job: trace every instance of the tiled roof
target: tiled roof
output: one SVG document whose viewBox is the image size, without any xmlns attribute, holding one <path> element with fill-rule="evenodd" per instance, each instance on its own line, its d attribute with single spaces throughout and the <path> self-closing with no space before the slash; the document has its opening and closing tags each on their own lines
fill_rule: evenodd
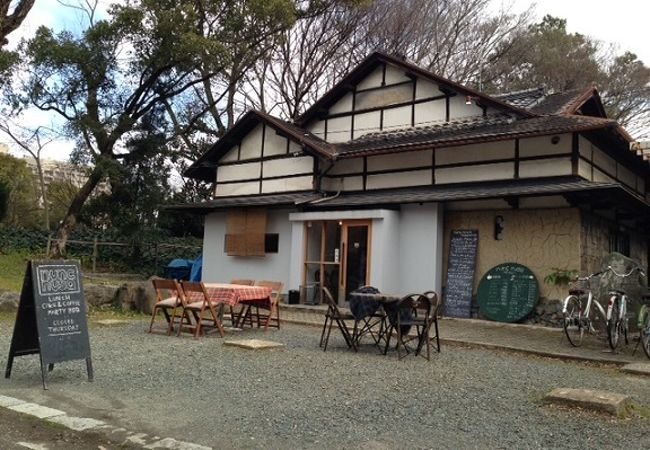
<svg viewBox="0 0 650 450">
<path fill-rule="evenodd" d="M 566 113 L 568 108 L 580 99 L 585 93 L 585 89 L 578 89 L 574 90 L 551 94 L 547 96 L 536 105 L 529 109 L 536 114 L 550 115 Z"/>
<path fill-rule="evenodd" d="M 512 116 L 500 114 L 483 117 L 476 117 L 434 125 L 390 131 L 371 133 L 345 143 L 337 144 L 337 157 L 342 158 L 397 151 L 407 150 L 424 146 L 447 146 L 531 136 L 535 136 L 578 131 L 584 131 L 613 126 L 617 123 L 612 120 L 586 116 L 569 115 L 555 116 L 545 116 L 514 120 Z"/>
<path fill-rule="evenodd" d="M 351 193 L 343 193 L 327 201 L 319 201 L 318 207 L 335 207 L 344 206 L 348 207 L 372 205 L 451 201 L 503 198 L 515 196 L 526 196 L 555 195 L 597 190 L 622 189 L 620 183 L 610 182 L 592 182 L 580 178 L 568 177 L 552 177 L 520 180 L 509 180 L 492 182 L 466 183 L 419 187 L 380 190 Z"/>
<path fill-rule="evenodd" d="M 165 207 L 164 210 L 179 211 L 191 210 L 197 212 L 207 212 L 215 210 L 235 207 L 252 206 L 262 207 L 269 206 L 273 206 L 294 205 L 298 203 L 316 200 L 323 197 L 322 195 L 309 192 L 303 193 L 289 193 L 277 194 L 253 195 L 234 197 L 220 197 L 204 202 L 188 204 L 170 205 Z"/>
<path fill-rule="evenodd" d="M 650 205 L 636 194 L 613 182 L 593 182 L 576 177 L 551 177 L 540 178 L 440 185 L 355 192 L 342 192 L 329 198 L 312 192 L 218 198 L 202 203 L 169 206 L 164 209 L 175 211 L 191 211 L 202 213 L 235 207 L 255 206 L 262 207 L 275 206 L 287 206 L 298 207 L 303 210 L 329 208 L 375 206 L 415 203 L 492 199 L 501 199 L 511 197 L 527 197 L 557 195 L 581 196 L 587 199 L 602 198 L 598 193 L 608 192 L 614 197 L 628 202 L 632 202 L 639 207 L 638 211 L 650 216 Z"/>
<path fill-rule="evenodd" d="M 529 109 L 538 103 L 546 96 L 546 88 L 542 86 L 536 88 L 494 95 L 494 97 L 520 108 Z"/>
</svg>

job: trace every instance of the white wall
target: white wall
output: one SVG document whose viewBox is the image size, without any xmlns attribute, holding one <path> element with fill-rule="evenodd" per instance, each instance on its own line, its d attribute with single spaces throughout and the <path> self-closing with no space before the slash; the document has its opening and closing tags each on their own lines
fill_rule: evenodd
<svg viewBox="0 0 650 450">
<path fill-rule="evenodd" d="M 433 289 L 440 295 L 442 271 L 443 221 L 443 211 L 441 206 L 437 204 L 425 204 L 423 205 L 403 205 L 400 213 L 399 248 L 400 284 L 399 289 L 400 293 L 405 294 L 413 292 L 418 293 Z"/>
<path fill-rule="evenodd" d="M 267 218 L 267 233 L 279 233 L 279 239 L 278 254 L 268 254 L 264 257 L 240 257 L 228 256 L 225 252 L 226 212 L 216 212 L 206 215 L 203 248 L 203 282 L 228 282 L 233 279 L 245 279 L 281 281 L 284 285 L 284 292 L 288 291 L 290 263 L 292 253 L 291 228 L 287 210 L 269 211 Z"/>
</svg>

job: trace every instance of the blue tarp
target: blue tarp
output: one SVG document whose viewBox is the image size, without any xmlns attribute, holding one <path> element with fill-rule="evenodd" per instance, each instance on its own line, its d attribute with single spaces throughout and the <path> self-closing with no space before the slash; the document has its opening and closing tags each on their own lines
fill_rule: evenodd
<svg viewBox="0 0 650 450">
<path fill-rule="evenodd" d="M 202 273 L 202 255 L 201 255 L 195 260 L 194 260 L 191 268 L 189 280 L 194 282 L 198 282 L 201 281 Z"/>
<path fill-rule="evenodd" d="M 165 278 L 171 279 L 182 280 L 188 280 L 191 272 L 193 261 L 184 259 L 173 259 L 167 266 L 165 269 Z"/>
</svg>

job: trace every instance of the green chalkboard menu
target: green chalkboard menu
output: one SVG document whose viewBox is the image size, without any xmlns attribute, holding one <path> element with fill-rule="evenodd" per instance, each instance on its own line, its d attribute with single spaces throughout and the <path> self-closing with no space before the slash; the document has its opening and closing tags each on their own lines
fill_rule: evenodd
<svg viewBox="0 0 650 450">
<path fill-rule="evenodd" d="M 539 297 L 539 288 L 537 280 L 530 269 L 522 265 L 514 263 L 505 263 L 492 268 L 484 275 L 479 284 L 477 298 L 481 314 L 488 319 L 503 322 L 516 322 L 527 316 L 535 306 Z"/>
<path fill-rule="evenodd" d="M 40 354 L 43 386 L 47 390 L 47 368 L 52 371 L 54 363 L 73 360 L 85 359 L 89 381 L 93 378 L 86 314 L 86 307 L 83 292 L 79 262 L 68 260 L 30 261 L 26 270 L 5 376 L 10 377 L 14 357 L 31 354 Z"/>
</svg>

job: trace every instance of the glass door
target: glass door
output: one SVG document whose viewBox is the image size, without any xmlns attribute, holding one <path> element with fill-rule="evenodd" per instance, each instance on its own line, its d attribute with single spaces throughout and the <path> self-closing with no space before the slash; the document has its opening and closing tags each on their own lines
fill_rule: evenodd
<svg viewBox="0 0 650 450">
<path fill-rule="evenodd" d="M 368 284 L 369 277 L 370 235 L 371 226 L 369 221 L 346 221 L 342 223 L 341 242 L 342 265 L 341 269 L 342 275 L 339 287 L 339 298 L 343 299 L 347 303 L 348 294 L 352 291 L 360 287 Z M 338 304 L 344 304 L 340 300 Z"/>
</svg>

